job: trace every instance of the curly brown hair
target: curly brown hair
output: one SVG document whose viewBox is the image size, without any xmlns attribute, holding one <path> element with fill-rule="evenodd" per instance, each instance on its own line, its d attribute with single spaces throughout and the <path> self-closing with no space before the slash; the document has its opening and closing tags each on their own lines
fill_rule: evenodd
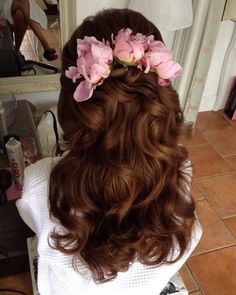
<svg viewBox="0 0 236 295">
<path fill-rule="evenodd" d="M 76 269 L 76 258 L 83 260 L 91 271 L 94 280 L 100 282 L 107 278 L 114 277 L 121 271 L 126 271 L 135 259 L 146 265 L 158 265 L 162 263 L 172 263 L 180 258 L 188 247 L 195 218 L 194 214 L 195 206 L 190 196 L 186 197 L 186 191 L 189 186 L 190 178 L 181 167 L 187 158 L 186 148 L 178 145 L 178 138 L 183 128 L 183 116 L 176 91 L 171 86 L 165 87 L 158 86 L 156 73 L 145 73 L 133 67 L 113 69 L 109 77 L 95 91 L 90 100 L 79 103 L 72 98 L 76 86 L 64 74 L 68 67 L 76 64 L 77 55 L 76 40 L 85 36 L 94 36 L 99 40 L 105 39 L 111 42 L 111 34 L 116 35 L 121 28 L 131 28 L 134 33 L 153 34 L 156 40 L 162 40 L 159 30 L 141 14 L 127 9 L 108 9 L 88 18 L 79 26 L 63 49 L 62 60 L 61 89 L 58 107 L 59 121 L 69 143 L 69 153 L 56 165 L 51 173 L 49 195 L 51 216 L 57 219 L 65 229 L 64 233 L 53 231 L 50 236 L 54 242 L 53 247 L 74 257 L 74 265 Z M 180 250 L 177 256 L 170 258 L 170 254 L 176 247 Z"/>
</svg>

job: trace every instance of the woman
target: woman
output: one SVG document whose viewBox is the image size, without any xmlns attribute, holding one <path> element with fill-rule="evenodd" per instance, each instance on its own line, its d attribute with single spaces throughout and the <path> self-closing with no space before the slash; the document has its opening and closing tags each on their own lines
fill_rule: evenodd
<svg viewBox="0 0 236 295">
<path fill-rule="evenodd" d="M 87 18 L 75 31 L 63 49 L 62 58 L 61 90 L 58 106 L 59 121 L 68 142 L 69 150 L 62 158 L 53 159 L 47 158 L 42 160 L 26 169 L 23 196 L 16 204 L 22 217 L 36 233 L 39 240 L 38 286 L 40 294 L 74 295 L 79 294 L 159 294 L 173 275 L 177 272 L 192 252 L 201 237 L 201 228 L 195 215 L 195 206 L 190 194 L 191 168 L 186 149 L 178 144 L 178 138 L 184 128 L 183 116 L 176 91 L 172 88 L 169 79 L 181 75 L 181 66 L 173 61 L 171 51 L 165 47 L 158 29 L 141 14 L 127 9 L 112 9 L 103 11 L 94 16 Z"/>
</svg>

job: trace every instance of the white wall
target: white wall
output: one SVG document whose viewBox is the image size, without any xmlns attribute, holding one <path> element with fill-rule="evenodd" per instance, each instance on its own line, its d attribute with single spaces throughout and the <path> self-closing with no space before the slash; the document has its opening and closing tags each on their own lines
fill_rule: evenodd
<svg viewBox="0 0 236 295">
<path fill-rule="evenodd" d="M 84 19 L 84 18 L 95 13 L 100 10 L 103 9 L 111 7 L 116 8 L 120 8 L 129 7 L 130 5 L 129 0 L 117 0 L 119 1 L 111 0 L 107 0 L 97 1 L 91 0 L 87 0 L 85 1 L 76 1 L 76 10 L 81 12 L 77 14 L 77 16 L 76 21 L 78 26 Z M 172 46 L 174 38 L 175 31 L 172 31 L 160 30 L 166 45 L 170 48 L 172 48 Z M 152 15 L 151 21 L 156 25 L 158 26 L 156 23 L 152 13 L 147 9 L 140 9 L 139 5 L 137 8 L 134 4 L 131 8 L 141 12 L 142 13 L 148 18 L 150 19 L 150 15 Z"/>
<path fill-rule="evenodd" d="M 213 110 L 217 97 L 219 93 L 219 84 L 221 76 L 221 71 L 226 51 L 231 39 L 234 27 L 234 23 L 231 21 L 223 21 L 221 23 L 217 39 L 210 66 L 207 79 L 205 86 L 203 95 L 199 111 L 208 111 Z M 219 109 L 224 108 L 224 105 L 220 102 L 215 110 Z M 226 91 L 225 88 L 220 91 Z M 235 63 L 236 61 L 236 55 L 235 57 Z M 231 66 L 233 67 L 233 63 Z"/>
</svg>

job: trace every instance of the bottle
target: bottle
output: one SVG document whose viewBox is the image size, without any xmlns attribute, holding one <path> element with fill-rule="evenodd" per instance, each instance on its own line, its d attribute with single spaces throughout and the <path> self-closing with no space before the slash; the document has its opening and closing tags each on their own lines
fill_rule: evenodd
<svg viewBox="0 0 236 295">
<path fill-rule="evenodd" d="M 22 189 L 23 185 L 24 171 L 25 166 L 24 163 L 24 159 L 21 144 L 19 141 L 12 137 L 8 140 L 8 141 L 5 146 L 8 157 L 12 171 L 14 178 L 15 185 L 18 189 Z"/>
<path fill-rule="evenodd" d="M 7 131 L 6 116 L 5 111 L 2 105 L 2 103 L 0 100 L 0 150 L 3 151 L 4 149 L 4 136 L 6 136 L 8 132 Z"/>
</svg>

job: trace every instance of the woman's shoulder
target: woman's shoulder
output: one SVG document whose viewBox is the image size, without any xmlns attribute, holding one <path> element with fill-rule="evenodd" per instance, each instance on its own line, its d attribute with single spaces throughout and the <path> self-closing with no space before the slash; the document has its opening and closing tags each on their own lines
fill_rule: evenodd
<svg viewBox="0 0 236 295">
<path fill-rule="evenodd" d="M 22 218 L 29 227 L 32 228 L 35 233 L 38 234 L 41 232 L 42 225 L 49 221 L 48 204 L 47 200 L 48 196 L 48 188 L 50 177 L 50 173 L 53 167 L 57 163 L 59 159 L 55 158 L 45 158 L 27 167 L 24 172 L 24 182 L 22 194 L 21 198 L 17 200 L 16 205 L 20 214 Z"/>
<path fill-rule="evenodd" d="M 34 171 L 39 169 L 40 170 L 44 170 L 49 168 L 55 165 L 61 158 L 59 157 L 47 157 L 38 161 L 33 164 L 32 164 L 25 168 L 25 171 Z"/>
<path fill-rule="evenodd" d="M 61 158 L 45 158 L 25 168 L 24 175 L 24 187 L 26 186 L 32 185 L 30 186 L 37 184 L 35 183 L 40 183 L 44 180 L 49 178 L 51 171 L 56 164 L 57 164 L 60 159 Z"/>
</svg>

